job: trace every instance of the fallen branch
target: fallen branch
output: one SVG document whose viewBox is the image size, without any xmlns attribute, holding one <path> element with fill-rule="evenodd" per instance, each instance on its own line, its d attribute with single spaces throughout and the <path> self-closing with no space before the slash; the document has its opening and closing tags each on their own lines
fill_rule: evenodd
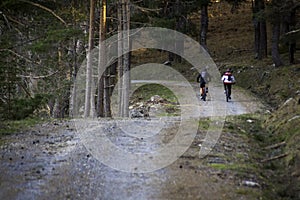
<svg viewBox="0 0 300 200">
<path fill-rule="evenodd" d="M 143 7 L 138 6 L 133 4 L 133 7 L 136 8 L 141 11 L 147 13 L 152 12 L 156 12 L 157 13 L 162 10 L 161 8 L 157 9 L 151 9 Z"/>
<path fill-rule="evenodd" d="M 8 20 L 7 19 L 6 15 L 4 15 L 0 10 L 0 15 L 1 13 L 9 29 L 11 29 L 11 26 Z"/>
<path fill-rule="evenodd" d="M 58 71 L 59 70 L 56 71 L 51 73 L 47 75 L 35 76 L 34 77 L 31 75 L 17 75 L 17 77 L 25 78 L 40 79 L 48 78 L 49 77 L 56 74 Z"/>
<path fill-rule="evenodd" d="M 283 158 L 289 155 L 287 154 L 289 153 L 285 153 L 283 154 L 279 154 L 281 155 L 276 156 L 266 159 L 262 160 L 261 162 L 263 163 L 275 160 Z"/>
<path fill-rule="evenodd" d="M 40 4 L 25 0 L 20 0 L 23 2 L 28 3 L 35 6 L 45 10 L 49 12 L 62 22 L 65 26 L 66 25 L 68 24 L 59 16 L 53 11 L 50 9 Z"/>
<path fill-rule="evenodd" d="M 297 33 L 299 33 L 300 31 L 300 29 L 296 29 L 298 30 L 295 30 L 285 33 L 286 36 L 291 35 Z"/>
<path fill-rule="evenodd" d="M 282 142 L 268 146 L 263 149 L 267 150 L 274 149 L 285 145 L 287 143 L 284 141 Z"/>
</svg>

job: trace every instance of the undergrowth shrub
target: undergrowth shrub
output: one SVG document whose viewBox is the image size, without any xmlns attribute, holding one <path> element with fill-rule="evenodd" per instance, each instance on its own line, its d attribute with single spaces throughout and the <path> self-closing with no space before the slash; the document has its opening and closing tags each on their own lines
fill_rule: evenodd
<svg viewBox="0 0 300 200">
<path fill-rule="evenodd" d="M 0 119 L 7 120 L 19 120 L 24 119 L 32 114 L 37 109 L 41 107 L 47 102 L 48 96 L 49 95 L 43 94 L 37 94 L 32 98 L 17 98 L 13 99 L 6 103 L 0 105 Z"/>
</svg>

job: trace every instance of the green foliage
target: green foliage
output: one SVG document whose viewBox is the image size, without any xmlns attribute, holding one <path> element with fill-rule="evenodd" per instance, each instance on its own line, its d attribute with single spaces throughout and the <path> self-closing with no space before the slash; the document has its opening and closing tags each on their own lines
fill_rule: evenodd
<svg viewBox="0 0 300 200">
<path fill-rule="evenodd" d="M 16 98 L 12 100 L 7 103 L 1 105 L 0 108 L 1 113 L 0 118 L 3 119 L 19 120 L 24 119 L 32 114 L 37 109 L 43 106 L 47 101 L 49 95 L 42 94 L 38 94 L 33 98 Z"/>
<path fill-rule="evenodd" d="M 46 53 L 50 51 L 54 51 L 51 49 L 54 48 L 56 49 L 62 43 L 69 40 L 73 37 L 78 37 L 82 36 L 82 32 L 81 30 L 69 28 L 55 29 L 53 27 L 48 29 L 50 30 L 46 32 L 46 36 L 40 40 L 38 40 L 34 43 L 32 45 L 30 48 L 32 50 L 37 53 Z"/>
<path fill-rule="evenodd" d="M 162 18 L 155 18 L 151 19 L 150 23 L 155 27 L 161 27 L 170 29 L 174 29 L 175 25 L 175 19 L 171 19 L 167 20 Z"/>
<path fill-rule="evenodd" d="M 22 131 L 24 131 L 29 128 L 43 121 L 43 119 L 39 118 L 30 117 L 20 120 L 5 120 L 0 122 L 0 136 L 2 135 L 6 135 L 19 132 Z M 0 146 L 1 144 L 1 138 L 0 140 Z"/>
<path fill-rule="evenodd" d="M 73 37 L 77 37 L 81 35 L 82 35 L 82 31 L 77 29 L 67 28 L 63 28 L 65 29 L 52 29 L 47 32 L 47 36 L 46 41 L 50 42 L 59 41 L 64 41 L 68 40 Z"/>
</svg>

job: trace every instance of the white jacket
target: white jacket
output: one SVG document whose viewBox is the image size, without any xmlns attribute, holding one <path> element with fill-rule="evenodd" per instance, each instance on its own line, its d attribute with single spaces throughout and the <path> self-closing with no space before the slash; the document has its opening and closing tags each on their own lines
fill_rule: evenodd
<svg viewBox="0 0 300 200">
<path fill-rule="evenodd" d="M 231 74 L 226 73 L 222 76 L 221 80 L 223 83 L 228 84 L 234 84 L 235 83 L 235 79 L 233 75 Z"/>
</svg>

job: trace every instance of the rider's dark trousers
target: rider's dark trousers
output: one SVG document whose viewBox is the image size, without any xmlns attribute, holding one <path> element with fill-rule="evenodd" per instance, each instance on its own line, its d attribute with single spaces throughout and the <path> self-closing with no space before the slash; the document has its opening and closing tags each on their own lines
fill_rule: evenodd
<svg viewBox="0 0 300 200">
<path fill-rule="evenodd" d="M 224 84 L 224 90 L 226 90 L 226 85 L 228 89 L 228 95 L 230 98 L 231 94 L 231 86 L 233 85 L 229 84 Z"/>
</svg>

